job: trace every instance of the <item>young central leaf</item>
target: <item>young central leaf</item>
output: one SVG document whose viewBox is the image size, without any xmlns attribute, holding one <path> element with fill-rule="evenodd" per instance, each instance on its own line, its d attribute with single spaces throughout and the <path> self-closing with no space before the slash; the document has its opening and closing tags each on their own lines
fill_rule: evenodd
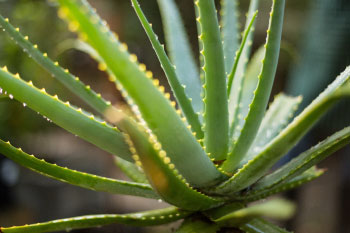
<svg viewBox="0 0 350 233">
<path fill-rule="evenodd" d="M 206 150 L 214 160 L 223 160 L 226 158 L 228 147 L 228 111 L 226 87 L 226 79 L 222 43 L 220 33 L 215 5 L 213 0 L 200 0 L 195 3 L 197 4 L 199 11 L 199 18 L 198 18 L 201 28 L 201 35 L 199 36 L 203 45 L 203 49 L 201 52 L 204 57 L 204 63 L 203 70 L 205 74 L 205 82 L 204 87 L 205 93 L 205 97 L 204 101 L 205 105 L 204 114 L 204 142 Z"/>
</svg>

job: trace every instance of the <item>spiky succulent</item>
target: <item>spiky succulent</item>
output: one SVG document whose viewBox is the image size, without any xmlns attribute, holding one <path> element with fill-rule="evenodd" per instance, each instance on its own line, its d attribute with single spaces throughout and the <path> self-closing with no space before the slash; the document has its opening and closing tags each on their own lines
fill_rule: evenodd
<svg viewBox="0 0 350 233">
<path fill-rule="evenodd" d="M 143 226 L 158 225 L 184 219 L 183 225 L 176 232 L 216 232 L 223 228 L 231 232 L 239 229 L 244 232 L 287 232 L 259 217 L 263 216 L 281 218 L 289 217 L 293 210 L 293 205 L 287 201 L 276 199 L 253 205 L 249 203 L 295 187 L 318 177 L 324 172 L 314 166 L 332 153 L 350 142 L 350 127 L 341 130 L 298 156 L 287 164 L 267 175 L 270 168 L 297 143 L 322 115 L 339 99 L 350 96 L 350 67 L 337 77 L 334 82 L 295 118 L 291 120 L 302 97 L 292 97 L 281 94 L 277 95 L 271 105 L 267 108 L 279 56 L 285 0 L 272 0 L 272 8 L 266 42 L 248 62 L 259 0 L 251 0 L 245 28 L 239 45 L 236 9 L 237 0 L 222 0 L 220 28 L 214 0 L 199 0 L 195 2 L 197 16 L 202 70 L 198 70 L 177 8 L 173 0 L 158 0 L 164 23 L 169 58 L 136 0 L 130 0 L 151 42 L 170 85 L 176 102 L 171 100 L 171 95 L 137 59 L 99 17 L 86 0 L 58 0 L 60 17 L 68 21 L 70 30 L 77 32 L 85 47 L 99 61 L 101 69 L 105 70 L 132 109 L 132 113 L 119 109 L 105 100 L 56 62 L 43 53 L 4 18 L 0 16 L 0 25 L 34 60 L 99 113 L 98 117 L 46 93 L 44 89 L 39 90 L 34 85 L 9 72 L 6 67 L 0 70 L 0 86 L 5 93 L 48 118 L 61 127 L 117 157 L 119 166 L 134 182 L 129 182 L 102 177 L 76 171 L 45 162 L 14 147 L 8 142 L 0 141 L 0 152 L 16 162 L 35 171 L 55 179 L 92 190 L 157 199 L 161 199 L 174 206 L 164 209 L 121 215 L 89 215 L 24 226 L 0 228 L 3 233 L 27 232 L 32 233 L 92 227 L 115 223 Z"/>
</svg>

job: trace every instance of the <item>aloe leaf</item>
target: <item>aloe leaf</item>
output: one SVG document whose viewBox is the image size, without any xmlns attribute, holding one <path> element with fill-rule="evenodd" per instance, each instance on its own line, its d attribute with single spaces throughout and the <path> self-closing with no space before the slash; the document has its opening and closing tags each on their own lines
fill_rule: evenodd
<svg viewBox="0 0 350 233">
<path fill-rule="evenodd" d="M 127 161 L 123 159 L 116 157 L 113 159 L 115 160 L 115 164 L 121 169 L 123 173 L 129 177 L 132 181 L 140 183 L 148 183 L 148 181 L 144 173 L 133 163 Z"/>
<path fill-rule="evenodd" d="M 192 133 L 182 121 L 179 112 L 174 108 L 175 104 L 168 99 L 171 95 L 162 93 L 163 89 L 158 86 L 159 81 L 155 79 L 151 80 L 151 74 L 149 71 L 145 72 L 144 66 L 137 63 L 135 55 L 130 55 L 126 50 L 126 45 L 120 43 L 116 37 L 109 30 L 107 25 L 101 21 L 99 17 L 93 10 L 86 1 L 77 1 L 59 0 L 61 7 L 60 12 L 60 16 L 67 18 L 71 24 L 76 25 L 75 29 L 79 30 L 82 35 L 81 37 L 87 39 L 91 46 L 96 50 L 122 86 L 127 91 L 128 95 L 138 107 L 142 117 L 149 127 L 155 134 L 180 172 L 187 180 L 191 184 L 196 187 L 201 187 L 215 184 L 223 179 L 223 176 L 214 165 Z"/>
<path fill-rule="evenodd" d="M 233 197 L 234 200 L 249 201 L 247 202 L 263 199 L 269 196 L 290 190 L 300 186 L 313 180 L 321 176 L 324 172 L 324 170 L 320 169 L 315 168 L 317 167 L 311 167 L 311 168 L 299 175 L 289 180 L 283 181 L 285 182 L 280 183 L 268 188 L 256 190 L 253 188 L 245 193 Z"/>
<path fill-rule="evenodd" d="M 216 160 L 223 160 L 226 158 L 228 147 L 228 114 L 226 90 L 226 80 L 224 58 L 222 44 L 214 0 L 199 0 L 194 3 L 198 6 L 199 12 L 199 20 L 201 28 L 201 33 L 200 38 L 203 44 L 203 49 L 201 53 L 204 57 L 205 64 L 203 68 L 205 74 L 204 95 L 205 93 L 204 102 L 205 107 L 204 112 L 204 144 L 206 148 L 206 152 L 210 153 L 210 156 Z"/>
<path fill-rule="evenodd" d="M 67 102 L 65 103 L 59 100 L 57 96 L 52 96 L 46 93 L 45 89 L 40 90 L 33 86 L 32 82 L 30 80 L 28 83 L 19 78 L 19 75 L 14 76 L 7 71 L 7 69 L 0 69 L 0 85 L 2 89 L 12 94 L 14 98 L 23 103 L 26 103 L 27 106 L 45 116 L 61 127 L 74 134 L 108 152 L 119 156 L 124 159 L 131 161 L 130 151 L 127 144 L 125 143 L 123 135 L 115 128 L 99 120 L 95 119 L 93 115 L 87 115 L 80 110 L 73 107 Z"/>
<path fill-rule="evenodd" d="M 168 208 L 134 213 L 128 214 L 116 214 L 94 215 L 89 215 L 77 217 L 62 219 L 46 222 L 28 225 L 21 226 L 7 227 L 1 227 L 0 232 L 5 233 L 40 233 L 58 231 L 64 230 L 69 231 L 75 229 L 81 229 L 85 228 L 98 227 L 106 225 L 115 224 L 124 224 L 138 226 L 150 226 L 164 224 L 176 221 L 185 217 L 191 213 L 172 207 Z"/>
<path fill-rule="evenodd" d="M 229 120 L 231 128 L 232 128 L 234 117 L 238 108 L 239 108 L 242 83 L 244 82 L 244 76 L 246 72 L 246 68 L 250 55 L 253 37 L 254 37 L 255 23 L 253 22 L 245 43 L 241 43 L 241 47 L 243 45 L 242 51 L 240 56 L 235 56 L 238 52 L 234 54 L 235 58 L 234 63 L 236 63 L 236 68 L 229 71 L 228 75 L 228 79 L 232 79 L 232 84 L 228 90 L 229 106 L 228 104 L 229 110 Z M 249 8 L 247 14 L 245 28 L 246 32 L 252 20 L 253 16 L 257 10 L 259 5 L 259 0 L 251 0 Z"/>
<path fill-rule="evenodd" d="M 204 213 L 210 220 L 215 221 L 218 219 L 231 213 L 246 207 L 246 205 L 242 202 L 231 202 L 233 203 L 228 203 L 222 206 L 206 211 Z"/>
<path fill-rule="evenodd" d="M 297 97 L 293 97 L 287 96 L 282 93 L 275 97 L 264 117 L 259 129 L 258 133 L 251 147 L 246 155 L 241 162 L 239 166 L 242 166 L 250 160 L 254 158 L 255 155 L 259 154 L 264 147 L 266 145 L 278 135 L 289 122 L 293 116 L 296 110 L 302 99 L 302 96 Z"/>
<path fill-rule="evenodd" d="M 152 28 L 144 14 L 137 0 L 132 0 L 133 6 L 148 36 L 157 55 L 163 69 L 168 79 L 169 83 L 182 110 L 187 119 L 187 121 L 191 126 L 192 130 L 196 133 L 196 137 L 199 139 L 203 139 L 203 132 L 201 128 L 201 124 L 199 118 L 199 114 L 194 112 L 195 110 L 190 102 L 194 100 L 189 98 L 190 88 L 186 93 L 186 84 L 181 84 L 184 82 L 179 79 L 180 76 L 177 75 L 174 67 L 167 56 L 163 47 L 157 39 L 157 35 L 153 32 Z M 195 97 L 197 102 L 201 102 L 195 104 L 200 105 L 203 103 L 200 97 L 200 89 L 198 89 L 198 93 Z M 191 74 L 187 71 L 187 76 L 183 78 L 189 79 Z M 199 77 L 197 86 L 200 88 Z M 177 45 L 181 43 L 180 41 L 177 41 Z M 202 111 L 199 109 L 197 109 L 197 112 Z M 182 62 L 186 62 L 183 59 Z M 195 78 L 199 76 L 195 76 Z M 193 94 L 196 92 L 192 92 Z"/>
<path fill-rule="evenodd" d="M 236 73 L 237 69 L 242 53 L 245 48 L 248 37 L 249 36 L 253 26 L 258 13 L 258 11 L 254 11 L 256 12 L 252 15 L 249 23 L 243 34 L 243 36 L 241 44 L 237 52 L 232 69 L 229 75 L 228 76 L 228 85 L 227 92 L 228 90 L 228 95 L 229 97 L 232 87 L 232 85 L 233 79 Z"/>
<path fill-rule="evenodd" d="M 136 125 L 136 123 L 126 119 L 121 119 L 121 121 L 117 123 L 128 135 L 130 137 L 127 141 L 134 152 L 133 158 L 135 159 L 136 163 L 141 163 L 147 177 L 153 187 L 162 198 L 165 201 L 182 209 L 194 211 L 211 208 L 216 206 L 222 204 L 222 200 L 207 196 L 193 189 L 179 173 L 169 157 L 168 157 L 166 152 L 162 149 L 162 145 L 156 140 L 154 135 L 146 133 L 145 129 L 140 125 Z"/>
<path fill-rule="evenodd" d="M 50 59 L 49 59 L 47 54 L 40 52 L 37 45 L 33 45 L 29 40 L 27 36 L 24 36 L 20 33 L 18 28 L 15 28 L 10 24 L 8 19 L 4 19 L 0 14 L 0 25 L 19 46 L 22 47 L 25 52 L 39 64 L 43 67 L 56 78 L 71 91 L 78 96 L 95 110 L 102 115 L 108 108 L 113 107 L 110 102 L 105 101 L 100 94 L 95 93 L 89 86 L 85 86 L 78 78 L 69 73 L 69 71 L 59 66 L 57 62 L 54 62 Z"/>
<path fill-rule="evenodd" d="M 239 99 L 240 99 L 239 103 L 236 107 L 236 109 L 234 112 L 234 116 L 232 116 L 233 121 L 230 126 L 230 130 L 231 146 L 237 140 L 241 132 L 241 130 L 244 124 L 245 120 L 244 120 L 247 115 L 249 111 L 249 106 L 253 100 L 254 94 L 254 90 L 256 89 L 258 81 L 258 77 L 261 70 L 262 65 L 261 60 L 264 58 L 265 50 L 262 45 L 254 54 L 247 67 L 246 73 L 244 75 L 242 82 L 242 86 L 239 92 Z"/>
<path fill-rule="evenodd" d="M 255 218 L 253 219 L 247 223 L 241 225 L 239 228 L 247 233 L 260 233 L 264 232 L 273 233 L 290 233 L 289 231 L 285 231 L 287 230 L 281 228 L 276 225 L 265 220 L 260 218 Z"/>
<path fill-rule="evenodd" d="M 200 22 L 200 15 L 198 7 L 198 3 L 197 5 L 195 1 L 194 8 L 196 20 L 197 35 L 201 35 L 202 33 Z M 199 62 L 200 67 L 203 67 L 204 65 L 204 56 L 201 56 L 201 53 L 203 49 L 203 43 L 202 39 L 198 36 Z M 200 69 L 200 78 L 202 86 L 205 82 L 204 77 L 204 70 L 202 69 Z M 205 96 L 204 95 L 204 90 L 202 90 L 201 97 Z M 204 112 L 204 111 L 205 110 L 201 111 Z"/>
<path fill-rule="evenodd" d="M 315 146 L 301 154 L 271 174 L 264 177 L 255 184 L 254 187 L 255 190 L 267 188 L 284 181 L 295 177 L 304 172 L 304 171 L 317 164 L 338 150 L 347 145 L 350 144 L 350 127 L 347 127 L 329 137 Z"/>
<path fill-rule="evenodd" d="M 267 145 L 264 148 L 259 154 L 237 171 L 233 177 L 219 186 L 218 186 L 217 191 L 222 192 L 235 192 L 243 189 L 253 184 L 259 179 L 285 154 L 295 145 L 324 113 L 338 100 L 345 97 L 350 97 L 350 85 L 345 84 L 349 84 L 350 76 L 350 67 L 347 67 L 344 72 L 339 75 L 334 82 L 330 85 L 301 113 L 276 137 Z"/>
<path fill-rule="evenodd" d="M 238 1 L 232 0 L 221 0 L 221 6 L 222 8 L 220 12 L 221 14 L 221 30 L 223 46 L 225 64 L 225 68 L 226 74 L 229 74 L 232 70 L 235 54 L 239 46 L 239 40 L 240 36 L 239 29 L 239 22 L 238 18 L 239 16 L 238 5 Z"/>
<path fill-rule="evenodd" d="M 239 163 L 243 157 L 244 157 L 252 143 L 258 131 L 262 119 L 264 115 L 269 98 L 277 67 L 282 30 L 285 0 L 273 0 L 272 8 L 266 44 L 265 56 L 257 87 L 252 103 L 251 103 L 249 112 L 247 116 L 241 133 L 238 139 L 234 144 L 232 152 L 228 155 L 227 160 L 222 164 L 222 169 L 228 172 L 232 172 L 236 170 Z"/>
<path fill-rule="evenodd" d="M 15 148 L 8 142 L 0 141 L 0 152 L 10 159 L 17 163 L 34 171 L 54 179 L 74 185 L 96 191 L 101 191 L 116 194 L 121 194 L 145 197 L 148 198 L 160 198 L 153 191 L 149 185 L 130 182 L 112 179 L 81 172 L 62 167 L 46 162 L 24 152 L 20 149 Z"/>
<path fill-rule="evenodd" d="M 199 219 L 194 218 L 190 218 L 184 220 L 179 229 L 176 230 L 175 233 L 194 233 L 198 232 L 205 233 L 216 233 L 221 227 L 220 225 L 207 221 L 206 221 Z"/>
<path fill-rule="evenodd" d="M 295 205 L 289 201 L 282 199 L 273 199 L 265 202 L 256 204 L 245 208 L 240 209 L 226 215 L 215 220 L 213 220 L 219 224 L 234 226 L 241 225 L 242 223 L 247 222 L 253 218 L 263 216 L 276 219 L 288 219 L 294 214 L 295 210 Z"/>
<path fill-rule="evenodd" d="M 186 86 L 185 92 L 188 97 L 192 99 L 192 104 L 193 108 L 196 113 L 202 113 L 203 109 L 203 102 L 201 97 L 201 93 L 202 89 L 197 66 L 195 59 L 194 59 L 190 44 L 184 26 L 182 22 L 180 13 L 174 1 L 175 0 L 158 0 L 158 3 L 162 19 L 166 42 L 167 50 L 169 54 L 171 60 L 176 67 L 176 72 L 178 77 L 181 84 Z"/>
</svg>

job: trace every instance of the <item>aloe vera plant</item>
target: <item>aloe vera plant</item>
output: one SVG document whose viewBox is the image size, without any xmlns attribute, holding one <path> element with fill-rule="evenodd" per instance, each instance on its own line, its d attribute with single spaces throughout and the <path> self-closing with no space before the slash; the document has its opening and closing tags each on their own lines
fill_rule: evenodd
<svg viewBox="0 0 350 233">
<path fill-rule="evenodd" d="M 122 43 L 85 0 L 58 0 L 58 15 L 67 21 L 69 29 L 78 34 L 82 45 L 100 64 L 100 68 L 106 71 L 134 112 L 115 107 L 57 63 L 53 61 L 5 18 L 0 16 L 0 24 L 4 31 L 36 61 L 74 93 L 92 107 L 100 116 L 95 116 L 66 102 L 62 102 L 57 95 L 51 96 L 43 89 L 36 88 L 33 83 L 22 80 L 18 74 L 13 74 L 5 67 L 0 70 L 0 85 L 3 95 L 16 99 L 51 120 L 59 126 L 104 150 L 118 157 L 118 166 L 131 178 L 132 182 L 102 177 L 65 168 L 46 162 L 26 153 L 6 142 L 0 140 L 0 152 L 17 163 L 39 173 L 70 184 L 93 190 L 163 200 L 172 206 L 168 208 L 129 214 L 88 215 L 23 226 L 0 227 L 1 233 L 29 232 L 48 232 L 93 227 L 116 223 L 144 226 L 160 225 L 184 219 L 177 232 L 217 232 L 224 228 L 230 232 L 288 232 L 261 218 L 266 217 L 281 219 L 290 217 L 294 210 L 294 204 L 282 199 L 273 199 L 260 203 L 250 203 L 301 185 L 322 175 L 324 171 L 314 166 L 339 149 L 350 143 L 350 127 L 344 128 L 271 173 L 267 174 L 273 165 L 295 145 L 330 107 L 339 100 L 350 96 L 350 67 L 346 68 L 316 99 L 297 116 L 292 118 L 302 98 L 278 94 L 267 109 L 278 61 L 281 39 L 285 0 L 273 0 L 266 42 L 248 62 L 259 0 L 251 0 L 245 28 L 240 41 L 237 23 L 237 1 L 221 0 L 221 15 L 217 15 L 214 0 L 195 0 L 202 69 L 197 67 L 177 8 L 173 0 L 158 0 L 164 24 L 168 53 L 158 39 L 137 0 L 130 1 L 152 45 L 167 78 L 176 101 L 172 101 L 165 89 L 145 66 L 137 61 L 137 57 L 128 52 L 126 44 Z"/>
</svg>

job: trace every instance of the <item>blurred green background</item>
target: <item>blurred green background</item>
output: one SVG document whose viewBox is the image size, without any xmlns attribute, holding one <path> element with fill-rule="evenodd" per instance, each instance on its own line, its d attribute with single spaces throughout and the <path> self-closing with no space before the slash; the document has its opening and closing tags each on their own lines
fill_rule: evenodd
<svg viewBox="0 0 350 233">
<path fill-rule="evenodd" d="M 304 94 L 304 106 L 309 102 L 350 63 L 350 0 L 288 0 L 286 8 L 282 49 L 273 94 L 283 91 L 295 95 Z M 54 181 L 22 168 L 0 155 L 0 226 L 19 225 L 79 215 L 101 213 L 122 213 L 157 208 L 165 204 L 144 199 L 93 192 Z M 66 132 L 16 101 L 0 97 L 0 139 L 10 140 L 14 145 L 49 161 L 78 170 L 111 177 L 124 178 L 113 163 L 112 156 Z M 43 0 L 0 0 L 0 14 L 6 17 L 26 35 L 53 59 L 69 70 L 111 102 L 116 103 L 122 100 L 120 95 L 104 73 L 97 69 L 97 63 L 87 55 L 72 48 L 76 36 L 67 30 L 66 24 L 57 17 L 55 3 Z M 286 195 L 299 203 L 299 213 L 291 220 L 283 224 L 299 233 L 342 233 L 350 232 L 349 214 L 350 208 L 350 168 L 349 146 L 321 165 L 330 169 L 322 178 Z M 163 73 L 150 44 L 132 8 L 129 0 L 89 0 L 110 26 L 138 57 L 161 81 L 169 89 Z M 60 98 L 93 112 L 34 62 L 2 32 L 0 36 L 0 66 L 7 65 L 11 72 L 20 73 L 22 78 L 32 81 L 37 87 L 45 87 L 49 94 L 57 94 Z M 350 124 L 350 108 L 349 101 L 344 101 L 333 110 L 288 156 L 294 156 L 339 129 Z M 177 0 L 196 56 L 198 49 L 194 11 L 192 0 Z M 271 1 L 261 0 L 255 39 L 253 46 L 253 51 L 264 43 Z M 139 0 L 155 31 L 164 42 L 161 20 L 156 0 Z M 99 229 L 81 230 L 73 232 L 165 232 L 166 228 L 160 227 L 143 229 L 115 225 Z M 239 5 L 243 13 L 247 10 L 249 1 L 241 0 Z M 240 14 L 241 25 L 244 25 L 245 13 Z"/>
</svg>

